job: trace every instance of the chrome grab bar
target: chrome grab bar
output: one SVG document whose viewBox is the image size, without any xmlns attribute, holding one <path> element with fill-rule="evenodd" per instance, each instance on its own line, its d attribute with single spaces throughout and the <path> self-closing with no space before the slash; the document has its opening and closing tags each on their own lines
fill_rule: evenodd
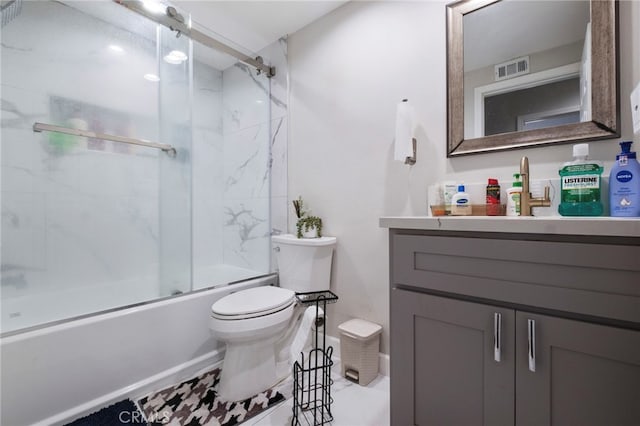
<svg viewBox="0 0 640 426">
<path fill-rule="evenodd" d="M 175 148 L 168 144 L 159 143 L 138 139 L 114 135 L 98 133 L 90 131 L 70 128 L 37 122 L 33 126 L 33 131 L 36 132 L 44 132 L 42 131 L 61 133 L 75 136 L 86 137 L 111 141 L 159 149 L 165 152 L 171 157 L 175 157 L 177 152 Z"/>
</svg>

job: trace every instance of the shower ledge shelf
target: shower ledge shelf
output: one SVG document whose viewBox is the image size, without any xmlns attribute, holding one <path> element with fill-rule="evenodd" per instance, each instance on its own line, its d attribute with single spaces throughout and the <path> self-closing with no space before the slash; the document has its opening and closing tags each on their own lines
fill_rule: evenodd
<svg viewBox="0 0 640 426">
<path fill-rule="evenodd" d="M 610 237 L 640 237 L 640 218 L 584 217 L 568 217 L 556 216 L 534 217 L 497 217 L 483 216 L 461 217 L 400 216 L 396 217 L 380 217 L 379 224 L 381 228 L 438 231 L 490 232 L 499 233 L 534 234 L 583 235 Z"/>
</svg>

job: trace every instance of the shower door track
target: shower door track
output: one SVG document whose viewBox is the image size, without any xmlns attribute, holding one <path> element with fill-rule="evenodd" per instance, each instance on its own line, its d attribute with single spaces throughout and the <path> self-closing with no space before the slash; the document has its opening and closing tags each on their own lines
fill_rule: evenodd
<svg viewBox="0 0 640 426">
<path fill-rule="evenodd" d="M 276 75 L 276 68 L 265 64 L 263 58 L 260 56 L 253 58 L 224 43 L 209 36 L 195 29 L 184 23 L 184 18 L 171 6 L 167 7 L 164 14 L 160 14 L 149 11 L 144 5 L 144 2 L 133 0 L 113 0 L 114 2 L 131 10 L 143 16 L 176 32 L 177 38 L 182 34 L 204 45 L 231 55 L 243 63 L 250 65 L 257 69 L 259 73 L 263 72 L 270 78 Z"/>
<path fill-rule="evenodd" d="M 176 150 L 172 145 L 148 141 L 140 139 L 114 135 L 98 133 L 90 131 L 71 128 L 36 122 L 33 124 L 33 132 L 52 132 L 84 137 L 106 140 L 122 143 L 135 145 L 159 149 L 165 152 L 173 158 L 176 154 Z"/>
</svg>

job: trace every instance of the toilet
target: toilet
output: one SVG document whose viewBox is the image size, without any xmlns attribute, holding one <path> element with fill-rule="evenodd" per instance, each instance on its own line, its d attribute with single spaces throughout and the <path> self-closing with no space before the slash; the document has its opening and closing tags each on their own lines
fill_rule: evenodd
<svg viewBox="0 0 640 426">
<path fill-rule="evenodd" d="M 226 350 L 218 390 L 221 399 L 229 401 L 241 401 L 269 388 L 291 374 L 292 361 L 289 350 L 304 310 L 297 301 L 294 293 L 329 290 L 332 254 L 337 241 L 336 237 L 325 237 L 309 239 L 299 239 L 293 235 L 286 234 L 272 237 L 279 273 L 279 287 L 265 286 L 246 289 L 228 295 L 215 302 L 211 308 L 210 328 L 216 338 L 226 343 Z"/>
</svg>

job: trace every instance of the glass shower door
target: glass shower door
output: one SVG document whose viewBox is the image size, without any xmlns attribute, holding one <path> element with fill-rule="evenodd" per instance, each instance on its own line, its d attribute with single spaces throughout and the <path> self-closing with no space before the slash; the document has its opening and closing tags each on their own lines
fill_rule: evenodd
<svg viewBox="0 0 640 426">
<path fill-rule="evenodd" d="M 206 288 L 232 283 L 270 273 L 270 188 L 272 153 L 270 78 L 233 57 L 195 42 L 112 1 L 23 2 L 22 11 L 2 26 L 2 124 L 0 202 L 2 217 L 0 238 L 2 333 Z M 176 152 L 123 143 L 122 137 L 170 145 Z M 46 130 L 53 126 L 70 131 L 33 131 L 35 123 Z M 191 17 L 180 11 L 188 23 Z"/>
<path fill-rule="evenodd" d="M 68 2 L 40 1 L 23 3 L 21 12 L 2 27 L 2 55 L 1 232 L 1 274 L 2 332 L 14 330 L 154 299 L 161 295 L 190 289 L 190 231 L 190 184 L 190 145 L 189 100 L 189 59 L 172 65 L 162 56 L 190 44 L 184 38 L 179 41 L 152 22 L 110 2 Z M 131 145 L 97 137 L 77 136 L 56 132 L 33 132 L 34 123 L 167 143 L 177 147 L 175 158 L 158 149 Z"/>
<path fill-rule="evenodd" d="M 192 176 L 192 71 L 193 57 L 190 40 L 186 37 L 176 37 L 172 31 L 165 27 L 158 26 L 159 50 L 159 120 L 161 141 L 172 144 L 177 150 L 176 157 L 162 156 L 159 161 L 159 296 L 166 296 L 184 293 L 191 290 L 192 274 L 192 228 L 191 224 Z"/>
</svg>

